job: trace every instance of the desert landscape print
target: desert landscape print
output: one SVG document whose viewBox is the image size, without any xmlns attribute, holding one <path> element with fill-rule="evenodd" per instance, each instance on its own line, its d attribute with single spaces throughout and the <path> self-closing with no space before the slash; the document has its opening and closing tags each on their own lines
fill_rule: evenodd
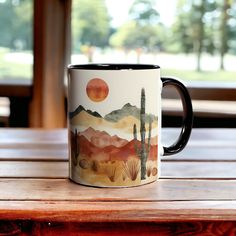
<svg viewBox="0 0 236 236">
<path fill-rule="evenodd" d="M 125 186 L 133 186 L 148 183 L 156 180 L 158 175 L 157 154 L 158 137 L 157 135 L 158 117 L 152 114 L 147 114 L 145 108 L 146 102 L 145 88 L 140 88 L 139 97 L 140 107 L 131 104 L 127 101 L 122 107 L 113 110 L 107 114 L 102 116 L 98 111 L 87 110 L 85 106 L 80 105 L 74 110 L 69 112 L 70 128 L 70 175 L 73 180 L 82 184 L 94 186 Z M 109 88 L 106 82 L 96 78 L 89 81 L 86 90 L 88 98 L 94 102 L 98 103 L 108 98 Z"/>
</svg>

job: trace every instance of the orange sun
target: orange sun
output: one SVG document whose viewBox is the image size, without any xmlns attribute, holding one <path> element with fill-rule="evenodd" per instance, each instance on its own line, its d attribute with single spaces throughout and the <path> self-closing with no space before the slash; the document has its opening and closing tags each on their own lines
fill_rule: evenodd
<svg viewBox="0 0 236 236">
<path fill-rule="evenodd" d="M 108 96 L 109 90 L 107 83 L 103 80 L 98 78 L 93 78 L 95 79 L 91 79 L 88 83 L 86 89 L 87 94 L 90 99 L 95 102 L 100 102 L 102 101 Z"/>
</svg>

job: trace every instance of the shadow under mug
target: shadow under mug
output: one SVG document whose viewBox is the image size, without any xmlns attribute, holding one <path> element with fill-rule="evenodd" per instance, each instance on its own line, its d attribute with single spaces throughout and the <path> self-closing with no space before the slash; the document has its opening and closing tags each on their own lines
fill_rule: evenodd
<svg viewBox="0 0 236 236">
<path fill-rule="evenodd" d="M 140 64 L 87 64 L 83 65 L 68 65 L 68 102 L 69 162 L 69 172 L 70 179 L 77 183 L 85 185 L 100 187 L 122 187 L 137 186 L 152 182 L 158 179 L 160 172 L 160 156 L 172 155 L 181 151 L 186 145 L 189 139 L 192 127 L 193 115 L 191 99 L 186 88 L 179 80 L 160 76 L 160 67 L 156 65 Z M 164 148 L 161 144 L 161 93 L 163 86 L 173 85 L 180 94 L 183 106 L 183 120 L 181 132 L 176 142 L 172 145 Z"/>
</svg>

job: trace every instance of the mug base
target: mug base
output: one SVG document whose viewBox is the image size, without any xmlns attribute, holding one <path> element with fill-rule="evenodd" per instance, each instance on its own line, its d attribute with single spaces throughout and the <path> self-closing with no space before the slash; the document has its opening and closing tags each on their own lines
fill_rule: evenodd
<svg viewBox="0 0 236 236">
<path fill-rule="evenodd" d="M 128 188 L 137 187 L 145 185 L 150 184 L 157 181 L 159 179 L 157 178 L 153 179 L 150 181 L 148 181 L 142 180 L 141 183 L 133 185 L 109 185 L 95 184 L 87 183 L 83 181 L 77 181 L 74 179 L 70 177 L 70 181 L 76 184 L 88 187 L 99 188 Z"/>
</svg>

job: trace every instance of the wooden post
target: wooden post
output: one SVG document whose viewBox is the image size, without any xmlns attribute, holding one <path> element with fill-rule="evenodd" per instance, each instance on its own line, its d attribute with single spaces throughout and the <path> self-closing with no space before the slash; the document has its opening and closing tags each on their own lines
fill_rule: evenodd
<svg viewBox="0 0 236 236">
<path fill-rule="evenodd" d="M 71 0 L 34 0 L 34 67 L 33 90 L 33 95 L 29 113 L 29 123 L 30 127 L 53 128 L 65 127 L 66 123 L 65 98 L 64 81 L 65 70 L 68 62 L 68 46 L 70 39 L 70 26 L 71 4 Z"/>
</svg>

